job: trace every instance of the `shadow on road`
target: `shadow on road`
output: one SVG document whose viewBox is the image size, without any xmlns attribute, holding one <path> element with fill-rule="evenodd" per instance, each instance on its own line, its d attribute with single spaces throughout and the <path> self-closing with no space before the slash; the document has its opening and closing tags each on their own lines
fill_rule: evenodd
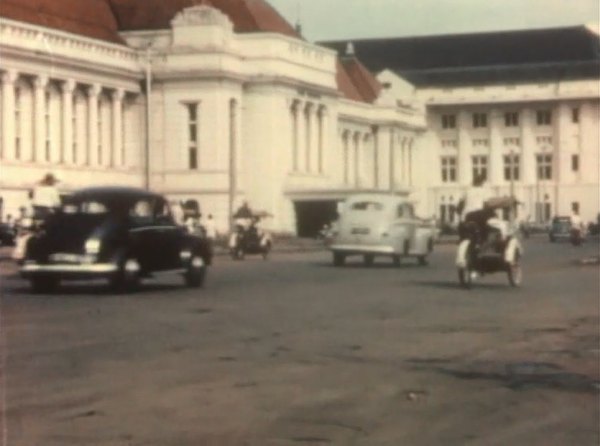
<svg viewBox="0 0 600 446">
<path fill-rule="evenodd" d="M 127 293 L 115 293 L 108 284 L 98 283 L 68 283 L 62 284 L 54 293 L 34 293 L 27 284 L 20 285 L 4 292 L 6 295 L 30 298 L 47 298 L 97 296 L 102 297 L 157 297 L 151 293 L 161 292 L 158 297 L 163 297 L 163 293 L 175 293 L 187 288 L 181 285 L 175 284 L 153 283 L 143 283 L 137 290 Z"/>
</svg>

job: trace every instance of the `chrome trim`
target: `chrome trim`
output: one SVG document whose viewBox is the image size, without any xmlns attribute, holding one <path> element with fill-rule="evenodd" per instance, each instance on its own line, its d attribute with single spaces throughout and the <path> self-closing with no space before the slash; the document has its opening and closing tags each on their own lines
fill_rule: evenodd
<svg viewBox="0 0 600 446">
<path fill-rule="evenodd" d="M 97 274 L 112 273 L 118 270 L 117 265 L 113 264 L 84 264 L 80 265 L 60 264 L 39 264 L 25 263 L 21 269 L 21 273 L 42 273 L 46 272 L 59 273 L 88 273 Z"/>
<path fill-rule="evenodd" d="M 393 247 L 389 246 L 373 245 L 363 245 L 341 244 L 338 245 L 334 244 L 329 247 L 332 251 L 342 251 L 362 253 L 370 253 L 393 254 L 397 254 Z"/>
</svg>

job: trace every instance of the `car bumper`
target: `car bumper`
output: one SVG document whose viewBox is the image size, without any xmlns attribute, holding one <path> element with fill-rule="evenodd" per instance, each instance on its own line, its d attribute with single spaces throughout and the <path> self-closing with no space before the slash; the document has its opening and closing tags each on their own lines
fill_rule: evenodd
<svg viewBox="0 0 600 446">
<path fill-rule="evenodd" d="M 333 244 L 329 246 L 330 250 L 343 253 L 350 254 L 383 254 L 392 255 L 397 254 L 392 246 L 378 245 L 370 245 L 348 244 Z"/>
<path fill-rule="evenodd" d="M 25 262 L 20 269 L 21 276 L 26 278 L 38 275 L 50 275 L 65 278 L 71 278 L 75 279 L 79 278 L 108 277 L 117 272 L 118 268 L 116 264 L 108 263 L 78 264 L 47 264 L 31 263 Z"/>
</svg>

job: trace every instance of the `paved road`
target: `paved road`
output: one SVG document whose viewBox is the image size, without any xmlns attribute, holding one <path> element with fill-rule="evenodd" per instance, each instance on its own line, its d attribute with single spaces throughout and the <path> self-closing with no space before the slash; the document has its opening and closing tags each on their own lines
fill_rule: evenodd
<svg viewBox="0 0 600 446">
<path fill-rule="evenodd" d="M 411 445 L 597 445 L 599 440 L 599 267 L 576 265 L 576 259 L 598 252 L 598 245 L 590 243 L 580 249 L 533 240 L 528 246 L 524 288 L 509 289 L 504 276 L 488 276 L 469 292 L 458 288 L 452 262 L 454 246 L 440 246 L 428 268 L 407 263 L 397 269 L 383 260 L 370 269 L 358 263 L 334 269 L 326 252 L 278 255 L 268 262 L 252 258 L 240 263 L 219 258 L 203 291 L 183 289 L 176 278 L 149 282 L 143 291 L 131 296 L 112 296 L 101 286 L 70 286 L 54 297 L 29 295 L 27 284 L 16 278 L 4 278 L 1 310 L 7 442 L 8 446 L 188 446 L 290 446 L 297 445 L 386 446 Z"/>
</svg>

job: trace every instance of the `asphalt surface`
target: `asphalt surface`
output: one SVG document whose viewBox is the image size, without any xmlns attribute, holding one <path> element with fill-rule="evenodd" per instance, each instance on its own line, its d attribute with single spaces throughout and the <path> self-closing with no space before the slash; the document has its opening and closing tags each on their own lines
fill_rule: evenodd
<svg viewBox="0 0 600 446">
<path fill-rule="evenodd" d="M 600 278 L 598 266 L 578 264 L 579 259 L 598 254 L 598 240 L 579 248 L 537 240 L 526 243 L 524 285 L 517 290 L 508 285 L 505 274 L 482 278 L 471 291 L 459 289 L 453 263 L 454 245 L 438 246 L 428 267 L 409 261 L 398 267 L 383 259 L 368 269 L 358 259 L 344 268 L 332 268 L 329 252 L 277 253 L 268 262 L 253 256 L 240 263 L 218 257 L 203 290 L 184 289 L 178 276 L 148 281 L 140 292 L 127 296 L 112 296 L 102 284 L 71 284 L 54 295 L 32 295 L 27 283 L 11 275 L 12 265 L 3 262 L 1 313 L 3 443 L 9 446 L 212 446 L 339 445 L 343 446 L 456 445 L 599 445 Z"/>
</svg>

